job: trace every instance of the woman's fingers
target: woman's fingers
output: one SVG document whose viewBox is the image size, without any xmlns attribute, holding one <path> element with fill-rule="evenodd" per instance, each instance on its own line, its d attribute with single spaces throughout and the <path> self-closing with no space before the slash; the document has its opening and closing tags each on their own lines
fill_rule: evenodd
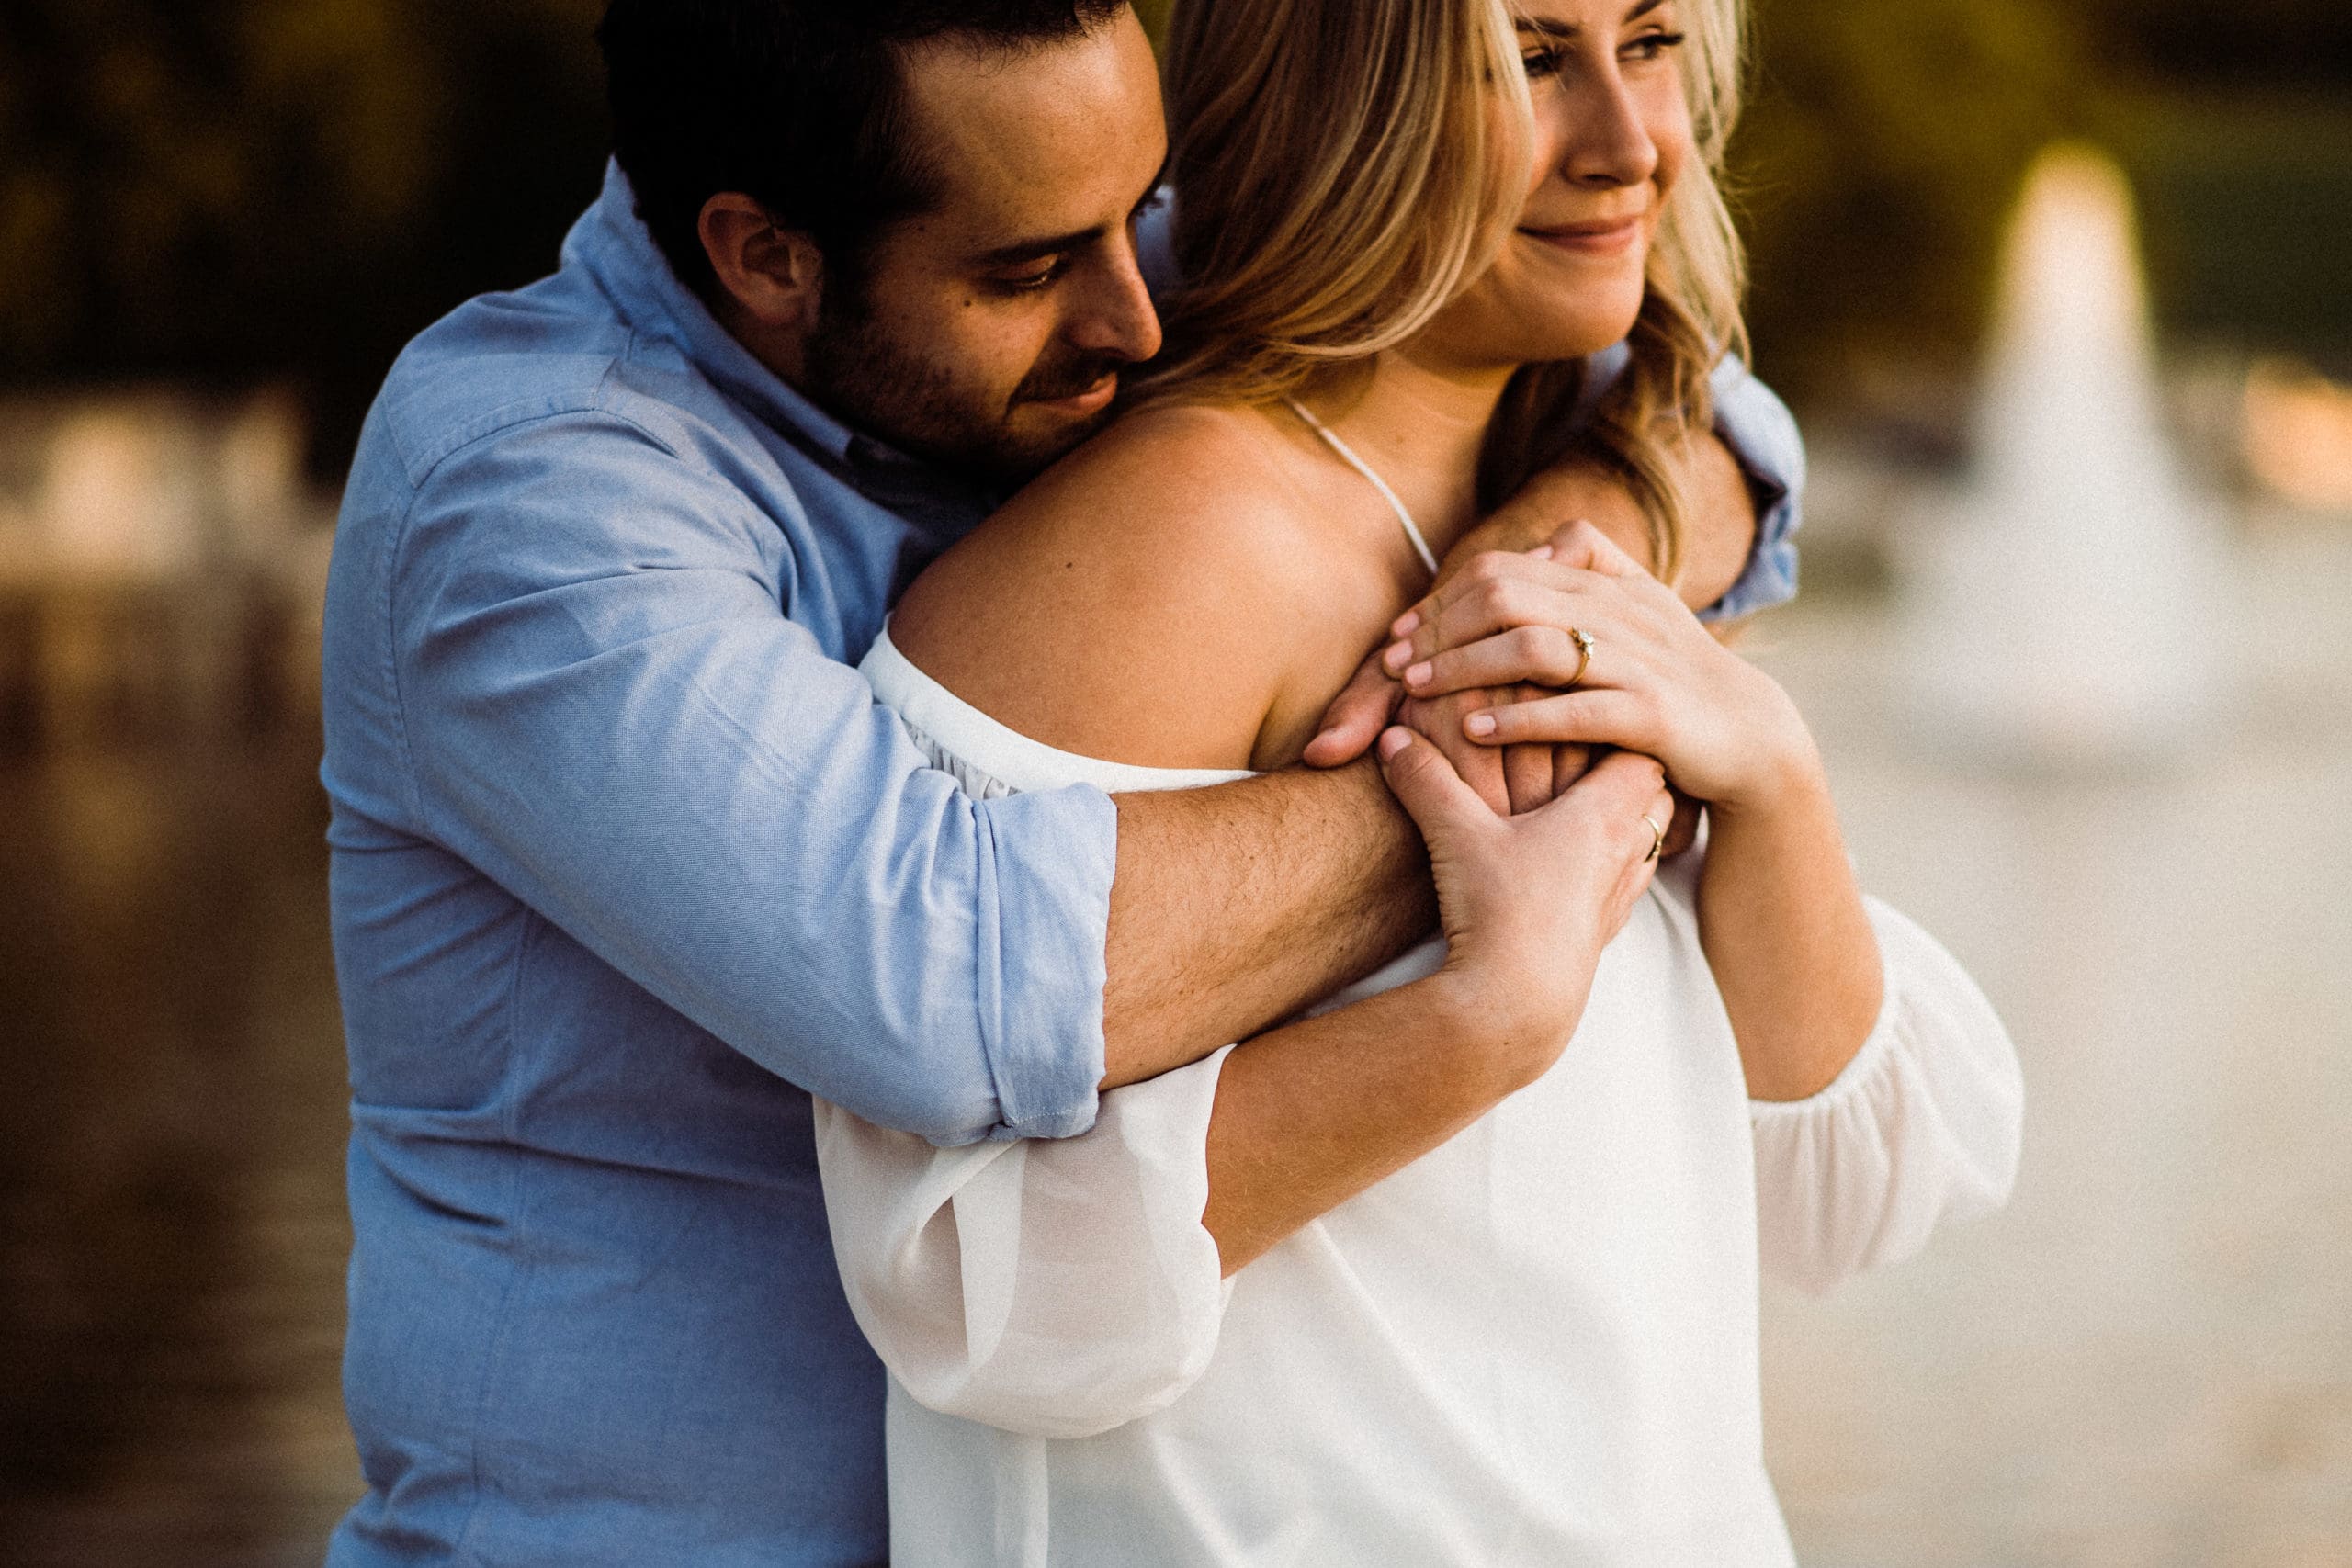
<svg viewBox="0 0 2352 1568">
<path fill-rule="evenodd" d="M 1660 766 L 1653 758 L 1617 750 L 1602 758 L 1544 813 L 1580 814 L 1600 829 L 1603 842 L 1617 855 L 1615 878 L 1602 913 L 1602 942 L 1613 940 L 1654 876 L 1657 865 L 1658 827 L 1670 822 L 1673 806 Z"/>
<path fill-rule="evenodd" d="M 1555 565 L 1549 558 L 1490 552 L 1479 558 L 1391 626 L 1396 641 L 1385 651 L 1385 665 L 1391 674 L 1401 674 L 1407 667 L 1439 651 L 1510 627 L 1552 620 L 1561 612 L 1555 596 L 1611 585 L 1605 575 Z"/>
<path fill-rule="evenodd" d="M 1593 813 L 1610 826 L 1611 843 L 1634 844 L 1638 829 L 1638 848 L 1646 855 L 1652 837 L 1640 820 L 1646 812 L 1661 822 L 1668 820 L 1658 810 L 1671 811 L 1670 796 L 1666 792 L 1664 771 L 1656 760 L 1637 752 L 1612 750 L 1597 762 L 1546 811 L 1572 810 Z"/>
<path fill-rule="evenodd" d="M 1599 623 L 1649 628 L 1650 623 L 1634 596 L 1618 581 L 1592 572 L 1562 569 L 1558 576 L 1544 577 L 1512 574 L 1481 581 L 1434 608 L 1430 617 L 1383 652 L 1383 668 L 1402 680 L 1445 653 L 1518 630 L 1544 628 L 1564 639 L 1555 646 L 1569 647 L 1568 634 L 1575 630 L 1593 631 Z"/>
<path fill-rule="evenodd" d="M 1496 822 L 1497 815 L 1464 780 L 1439 749 L 1408 728 L 1399 726 L 1388 728 L 1379 739 L 1378 751 L 1388 786 L 1419 828 L 1433 854 L 1443 852 L 1456 835 Z"/>
<path fill-rule="evenodd" d="M 1568 692 L 1505 706 L 1480 709 L 1464 716 L 1464 732 L 1473 742 L 1491 746 L 1510 746 L 1528 743 L 1607 745 L 1646 752 L 1661 749 L 1651 703 L 1634 694 L 1620 690 L 1590 689 Z"/>
<path fill-rule="evenodd" d="M 1557 688 L 1605 680 L 1602 649 L 1611 650 L 1609 663 L 1624 668 L 1630 642 L 1612 620 L 1594 615 L 1584 617 L 1586 624 L 1568 627 L 1551 625 L 1522 626 L 1453 648 L 1409 667 L 1403 679 L 1407 690 L 1415 697 L 1427 698 L 1476 688 L 1523 684 Z M 1581 631 L 1590 641 L 1592 655 L 1588 659 L 1575 635 Z"/>
</svg>

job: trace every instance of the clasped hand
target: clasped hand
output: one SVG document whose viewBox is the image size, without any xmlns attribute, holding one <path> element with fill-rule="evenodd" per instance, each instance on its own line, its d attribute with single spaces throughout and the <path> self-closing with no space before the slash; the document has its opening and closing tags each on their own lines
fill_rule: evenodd
<svg viewBox="0 0 2352 1568">
<path fill-rule="evenodd" d="M 1394 642 L 1374 656 L 1331 707 L 1306 760 L 1328 767 L 1358 756 L 1391 717 L 1430 740 L 1488 805 L 1500 813 L 1524 812 L 1551 800 L 1581 775 L 1598 747 L 1634 751 L 1657 759 L 1679 794 L 1727 812 L 1759 803 L 1816 764 L 1809 734 L 1792 701 L 1770 677 L 1718 642 L 1677 595 L 1589 524 L 1573 524 L 1533 552 L 1487 551 L 1471 558 L 1393 625 Z M 1575 637 L 1591 639 L 1588 662 Z"/>
</svg>

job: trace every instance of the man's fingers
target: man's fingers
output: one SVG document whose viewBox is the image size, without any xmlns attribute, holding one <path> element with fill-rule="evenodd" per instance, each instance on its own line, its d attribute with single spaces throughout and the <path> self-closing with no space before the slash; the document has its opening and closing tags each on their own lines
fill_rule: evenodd
<svg viewBox="0 0 2352 1568">
<path fill-rule="evenodd" d="M 1663 852 L 1663 858 L 1672 859 L 1688 852 L 1695 846 L 1703 809 L 1700 802 L 1678 791 L 1669 791 L 1675 812 Z"/>
<path fill-rule="evenodd" d="M 1591 523 L 1578 520 L 1562 528 L 1553 538 L 1553 558 L 1564 565 L 1603 573 L 1610 576 L 1647 575 L 1646 570 Z"/>
<path fill-rule="evenodd" d="M 1555 797 L 1569 789 L 1588 773 L 1597 760 L 1593 748 L 1578 745 L 1555 745 L 1549 749 L 1553 760 L 1554 780 L 1552 794 Z"/>
<path fill-rule="evenodd" d="M 1511 815 L 1526 814 L 1548 803 L 1555 795 L 1554 749 L 1546 744 L 1501 749 L 1503 777 Z M 1540 688 L 1522 687 L 1498 697 L 1495 706 L 1546 695 Z"/>
<path fill-rule="evenodd" d="M 1457 775 L 1498 815 L 1510 815 L 1510 806 L 1502 750 L 1475 744 L 1464 732 L 1464 716 L 1494 701 L 1496 693 L 1476 690 L 1429 703 L 1408 701 L 1399 711 L 1396 722 L 1414 730 L 1435 746 L 1452 764 Z"/>
<path fill-rule="evenodd" d="M 1630 693 L 1607 689 L 1577 690 L 1534 700 L 1479 710 L 1464 717 L 1464 733 L 1474 742 L 1492 746 L 1510 746 L 1528 743 L 1611 745 L 1640 751 L 1656 746 L 1648 703 Z"/>
<path fill-rule="evenodd" d="M 1449 834 L 1481 821 L 1491 822 L 1497 814 L 1464 782 L 1445 756 L 1436 747 L 1408 728 L 1400 726 L 1388 728 L 1381 736 L 1378 748 L 1385 778 L 1396 799 L 1414 818 L 1432 850 L 1436 850 Z"/>
<path fill-rule="evenodd" d="M 1348 684 L 1327 708 L 1317 734 L 1306 746 L 1303 758 L 1309 766 L 1327 768 L 1341 766 L 1363 755 L 1394 716 L 1403 693 L 1382 667 L 1379 650 L 1367 657 Z"/>
</svg>

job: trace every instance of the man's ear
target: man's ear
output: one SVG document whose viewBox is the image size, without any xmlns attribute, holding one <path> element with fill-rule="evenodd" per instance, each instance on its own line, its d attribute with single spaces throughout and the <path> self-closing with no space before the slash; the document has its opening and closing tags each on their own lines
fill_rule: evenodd
<svg viewBox="0 0 2352 1568">
<path fill-rule="evenodd" d="M 762 205 L 742 193 L 721 193 L 708 199 L 697 222 L 700 240 L 722 289 L 761 327 L 794 332 L 811 328 L 817 321 L 823 283 L 822 254 L 807 233 L 780 227 Z"/>
</svg>

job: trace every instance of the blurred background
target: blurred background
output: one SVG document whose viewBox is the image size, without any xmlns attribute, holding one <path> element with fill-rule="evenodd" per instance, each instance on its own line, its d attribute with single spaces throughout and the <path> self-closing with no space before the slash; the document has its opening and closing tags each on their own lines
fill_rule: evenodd
<svg viewBox="0 0 2352 1568">
<path fill-rule="evenodd" d="M 1816 719 L 1867 882 L 1944 937 L 2001 1005 L 2024 1054 L 2031 1098 L 2025 1171 L 2010 1211 L 1826 1302 L 1768 1299 L 1768 1444 L 1804 1561 L 1815 1566 L 2348 1568 L 2352 1552 L 2352 6 L 2328 0 L 1756 0 L 1759 56 L 1736 180 L 1754 254 L 1757 366 L 1800 409 L 1815 450 L 1804 598 L 1749 639 Z M 605 145 L 590 0 L 11 0 L 0 12 L 0 1563 L 193 1568 L 311 1563 L 358 1483 L 340 1410 L 343 1070 L 326 927 L 316 717 L 316 620 L 338 483 L 370 396 L 401 343 L 464 297 L 539 276 L 598 183 Z"/>
</svg>

